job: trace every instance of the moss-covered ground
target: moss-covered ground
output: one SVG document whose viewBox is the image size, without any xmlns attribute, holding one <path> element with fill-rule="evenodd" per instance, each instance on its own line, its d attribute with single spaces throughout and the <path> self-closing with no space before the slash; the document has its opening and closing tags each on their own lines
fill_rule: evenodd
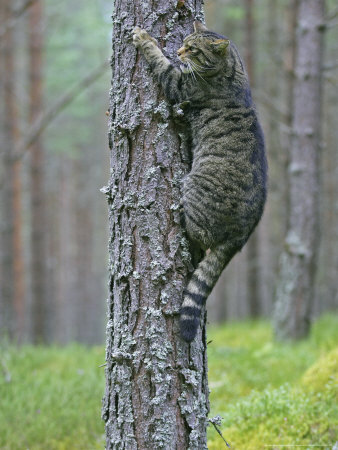
<svg viewBox="0 0 338 450">
<path fill-rule="evenodd" d="M 271 327 L 262 322 L 244 322 L 210 330 L 207 337 L 212 341 L 209 345 L 209 378 L 211 411 L 210 416 L 220 415 L 224 418 L 221 430 L 232 449 L 315 449 L 332 449 L 338 438 L 338 318 L 334 316 L 325 316 L 316 322 L 308 339 L 295 343 L 284 344 L 273 342 Z M 227 448 L 214 429 L 209 430 L 208 450 Z"/>
<path fill-rule="evenodd" d="M 308 339 L 295 343 L 283 344 L 274 342 L 270 325 L 265 322 L 238 322 L 219 327 L 209 327 L 208 336 L 210 342 L 208 346 L 211 416 L 221 415 L 224 419 L 220 430 L 233 449 L 284 449 L 293 448 L 314 449 L 331 449 L 338 440 L 338 390 L 337 385 L 338 363 L 338 316 L 331 315 L 323 317 L 315 323 Z M 104 363 L 104 348 L 88 348 L 75 344 L 64 347 L 39 347 L 25 346 L 18 348 L 1 344 L 0 349 L 0 449 L 12 450 L 19 449 L 42 450 L 95 449 L 104 448 L 104 427 L 100 418 L 101 400 L 104 388 L 104 369 L 99 367 Z M 208 449 L 226 449 L 225 443 L 211 425 L 208 434 Z"/>
</svg>

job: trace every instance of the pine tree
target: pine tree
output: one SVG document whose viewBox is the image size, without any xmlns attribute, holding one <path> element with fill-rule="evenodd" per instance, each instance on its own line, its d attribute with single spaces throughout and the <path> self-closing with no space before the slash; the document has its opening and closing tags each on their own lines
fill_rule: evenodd
<svg viewBox="0 0 338 450">
<path fill-rule="evenodd" d="M 181 159 L 186 154 L 184 135 L 178 126 L 183 117 L 173 120 L 173 115 L 179 116 L 181 110 L 170 108 L 154 82 L 144 60 L 132 45 L 132 29 L 137 25 L 143 27 L 157 39 L 169 58 L 174 59 L 184 37 L 193 31 L 193 20 L 201 14 L 201 1 L 192 2 L 159 0 L 158 2 L 117 0 L 114 8 L 113 29 L 112 83 L 110 101 L 109 141 L 111 152 L 111 178 L 105 190 L 108 199 L 110 215 L 110 297 L 108 303 L 107 347 L 106 356 L 106 391 L 102 413 L 106 424 L 107 449 L 206 448 L 206 430 L 208 407 L 208 395 L 205 329 L 203 325 L 196 339 L 190 346 L 179 337 L 178 313 L 191 264 L 190 252 L 179 219 L 180 181 L 188 169 L 188 162 Z"/>
<path fill-rule="evenodd" d="M 283 339 L 304 337 L 308 334 L 310 327 L 311 310 L 314 297 L 315 286 L 316 266 L 319 244 L 319 179 L 321 127 L 322 72 L 324 16 L 324 0 L 301 0 L 298 9 L 295 70 L 295 75 L 293 96 L 292 133 L 290 159 L 288 171 L 289 195 L 288 229 L 280 262 L 280 275 L 277 288 L 277 300 L 275 314 L 275 333 L 278 338 Z"/>
</svg>

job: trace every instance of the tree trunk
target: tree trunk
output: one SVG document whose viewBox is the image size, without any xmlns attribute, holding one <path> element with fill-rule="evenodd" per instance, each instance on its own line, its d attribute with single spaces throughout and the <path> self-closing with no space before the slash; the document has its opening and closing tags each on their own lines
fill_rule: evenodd
<svg viewBox="0 0 338 450">
<path fill-rule="evenodd" d="M 300 0 L 298 15 L 298 28 L 295 72 L 291 151 L 289 169 L 288 173 L 290 193 L 288 229 L 283 253 L 280 262 L 280 274 L 277 287 L 277 300 L 275 312 L 275 331 L 277 338 L 281 339 L 305 337 L 309 333 L 311 309 L 314 297 L 314 285 L 319 242 L 318 211 L 319 204 L 318 200 L 319 184 L 318 177 L 320 160 L 321 102 L 322 82 L 321 78 L 323 47 L 324 0 Z"/>
<path fill-rule="evenodd" d="M 265 92 L 265 97 L 271 100 L 266 106 L 265 115 L 266 119 L 265 132 L 266 146 L 269 150 L 269 197 L 259 229 L 260 249 L 260 295 L 260 316 L 271 317 L 274 305 L 275 275 L 277 271 L 280 248 L 272 243 L 278 243 L 282 241 L 285 235 L 285 225 L 284 227 L 286 201 L 284 196 L 286 172 L 280 169 L 285 167 L 285 150 L 281 151 L 280 120 L 281 116 L 278 109 L 282 102 L 281 97 L 281 87 L 284 73 L 280 69 L 280 63 L 283 59 L 283 55 L 280 50 L 282 48 L 281 31 L 283 24 L 281 17 L 282 9 L 279 0 L 269 0 L 266 15 L 263 19 L 265 27 L 263 31 L 267 37 L 266 50 L 269 61 L 268 67 L 264 71 L 264 76 L 258 83 L 259 90 Z"/>
<path fill-rule="evenodd" d="M 286 123 L 288 130 L 284 139 L 285 144 L 282 153 L 284 173 L 286 177 L 290 163 L 292 144 L 292 132 L 294 108 L 294 90 L 296 63 L 296 41 L 297 25 L 299 6 L 299 0 L 290 0 L 286 13 L 287 29 L 287 41 L 284 56 L 284 66 L 286 86 L 286 102 L 285 106 L 286 112 Z M 284 183 L 282 190 L 282 197 L 284 200 L 287 212 L 290 210 L 290 188 L 289 183 Z M 283 227 L 283 233 L 286 234 L 288 226 L 288 212 L 284 215 Z"/>
<path fill-rule="evenodd" d="M 247 267 L 247 288 L 248 295 L 247 299 L 248 303 L 248 309 L 250 317 L 259 317 L 261 310 L 260 287 L 259 252 L 259 234 L 257 228 L 250 237 L 246 247 L 246 254 L 248 262 Z M 255 34 L 254 11 L 254 0 L 245 0 L 245 60 L 246 68 L 252 89 L 255 85 L 255 75 L 254 71 L 255 51 Z"/>
<path fill-rule="evenodd" d="M 0 325 L 2 330 L 8 332 L 10 337 L 21 338 L 23 333 L 24 305 L 24 279 L 22 233 L 21 200 L 21 161 L 15 158 L 15 151 L 19 136 L 18 115 L 15 84 L 15 44 L 13 28 L 7 28 L 3 38 L 3 44 L 1 50 L 1 63 L 3 75 L 3 81 L 2 86 L 4 123 L 2 132 L 3 160 L 4 168 L 1 179 L 2 190 L 1 221 L 2 240 L 1 245 L 1 298 Z M 12 3 L 7 0 L 1 5 L 4 19 L 10 22 L 12 15 Z"/>
<path fill-rule="evenodd" d="M 76 264 L 74 227 L 73 206 L 72 200 L 75 197 L 72 174 L 73 168 L 73 162 L 70 157 L 66 156 L 60 158 L 60 167 L 58 171 L 58 175 L 60 180 L 59 191 L 59 214 L 57 215 L 58 245 L 58 261 L 56 273 L 58 291 L 56 297 L 57 320 L 58 324 L 56 331 L 57 340 L 63 344 L 75 339 L 75 322 L 76 314 L 73 296 L 76 291 Z"/>
<path fill-rule="evenodd" d="M 77 341 L 91 345 L 95 342 L 95 333 L 100 331 L 93 328 L 97 324 L 95 320 L 96 316 L 93 306 L 95 302 L 95 292 L 99 291 L 98 286 L 93 286 L 97 289 L 92 290 L 91 288 L 95 281 L 93 270 L 94 264 L 93 232 L 94 232 L 93 222 L 94 218 L 93 210 L 93 206 L 95 199 L 88 190 L 92 190 L 92 186 L 88 186 L 87 179 L 89 174 L 93 180 L 90 165 L 90 158 L 87 149 L 82 148 L 80 158 L 74 160 L 73 165 L 73 181 L 75 184 L 75 193 L 78 197 L 73 199 L 75 206 L 74 210 L 75 250 L 76 287 L 73 298 L 75 300 L 75 316 L 76 334 L 75 336 Z M 82 194 L 79 199 L 78 193 Z M 87 205 L 89 200 L 91 206 Z"/>
<path fill-rule="evenodd" d="M 108 303 L 106 390 L 102 412 L 106 427 L 106 449 L 206 449 L 206 431 L 208 403 L 206 344 L 205 328 L 203 325 L 196 339 L 191 345 L 185 343 L 179 335 L 178 314 L 191 263 L 189 248 L 179 221 L 180 182 L 188 167 L 182 159 L 186 152 L 184 136 L 177 131 L 178 124 L 173 121 L 170 108 L 152 79 L 145 61 L 132 45 L 131 33 L 135 24 L 145 28 L 157 39 L 173 61 L 184 37 L 192 31 L 193 20 L 201 14 L 201 1 L 176 1 L 161 0 L 157 2 L 117 0 L 114 7 L 113 30 L 112 84 L 110 104 L 109 139 L 111 151 L 111 175 L 109 186 L 103 189 L 107 196 L 110 209 L 110 297 Z"/>
<path fill-rule="evenodd" d="M 32 300 L 32 337 L 35 342 L 45 340 L 46 309 L 47 310 L 46 280 L 47 276 L 46 270 L 45 231 L 46 233 L 45 219 L 44 166 L 44 153 L 41 138 L 39 137 L 31 144 L 31 251 Z M 43 102 L 42 79 L 42 64 L 43 42 L 42 19 L 43 14 L 42 9 L 42 0 L 36 0 L 29 10 L 29 68 L 30 100 L 29 117 L 30 125 L 33 125 L 37 119 L 42 113 Z"/>
</svg>

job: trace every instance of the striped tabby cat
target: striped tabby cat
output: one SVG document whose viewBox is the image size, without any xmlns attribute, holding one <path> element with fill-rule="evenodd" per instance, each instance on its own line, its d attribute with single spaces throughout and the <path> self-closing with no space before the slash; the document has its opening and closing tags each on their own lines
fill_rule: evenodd
<svg viewBox="0 0 338 450">
<path fill-rule="evenodd" d="M 262 216 L 266 195 L 267 166 L 264 147 L 264 138 L 251 97 L 248 79 L 240 56 L 235 46 L 228 38 L 208 30 L 199 22 L 194 22 L 195 32 L 184 39 L 183 45 L 177 52 L 181 64 L 180 69 L 175 66 L 163 55 L 156 42 L 146 31 L 136 27 L 133 31 L 133 44 L 142 51 L 155 77 L 161 85 L 168 100 L 172 103 L 181 103 L 190 129 L 193 159 L 191 171 L 184 180 L 182 201 L 184 222 L 189 238 L 207 251 L 204 257 L 195 270 L 185 291 L 180 316 L 181 335 L 185 341 L 190 342 L 195 338 L 200 320 L 201 309 L 223 270 L 235 254 L 242 249 Z"/>
</svg>

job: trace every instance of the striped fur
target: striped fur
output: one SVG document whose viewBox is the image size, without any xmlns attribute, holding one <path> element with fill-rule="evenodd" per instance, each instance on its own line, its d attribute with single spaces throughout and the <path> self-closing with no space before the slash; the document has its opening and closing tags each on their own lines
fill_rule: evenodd
<svg viewBox="0 0 338 450">
<path fill-rule="evenodd" d="M 170 103 L 182 103 L 189 128 L 188 132 L 191 138 L 193 159 L 190 173 L 184 180 L 182 202 L 185 226 L 190 239 L 208 252 L 196 268 L 184 293 L 180 321 L 181 334 L 184 340 L 191 342 L 195 337 L 199 326 L 201 311 L 210 293 L 223 270 L 235 254 L 240 251 L 261 218 L 266 198 L 267 163 L 265 155 L 263 135 L 252 100 L 247 76 L 240 56 L 234 44 L 227 38 L 216 33 L 209 31 L 199 23 L 195 22 L 195 32 L 187 37 L 178 51 L 179 60 L 183 63 L 180 69 L 175 66 L 166 58 L 146 31 L 136 27 L 134 31 L 134 44 L 141 49 L 150 66 L 155 77 L 162 87 Z"/>
</svg>

